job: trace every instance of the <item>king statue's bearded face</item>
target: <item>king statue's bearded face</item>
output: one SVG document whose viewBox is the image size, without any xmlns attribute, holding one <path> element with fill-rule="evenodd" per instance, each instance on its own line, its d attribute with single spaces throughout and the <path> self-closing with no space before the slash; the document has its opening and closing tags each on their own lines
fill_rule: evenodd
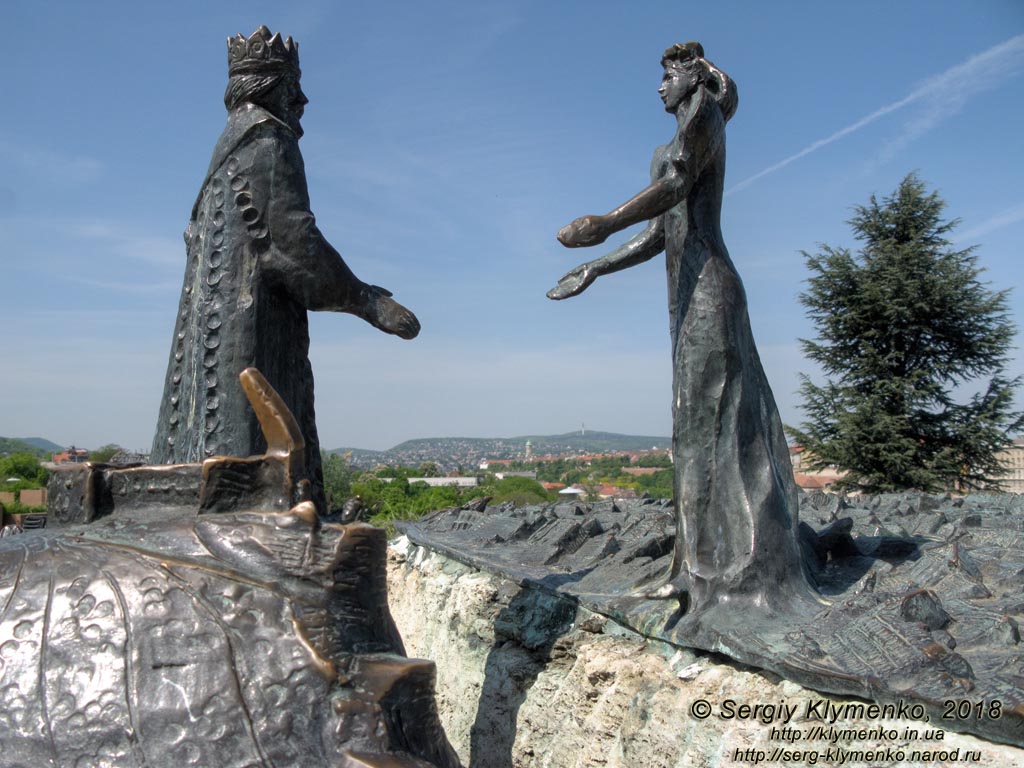
<svg viewBox="0 0 1024 768">
<path fill-rule="evenodd" d="M 267 106 L 273 114 L 284 122 L 300 137 L 303 133 L 300 122 L 304 112 L 304 106 L 309 102 L 301 88 L 298 77 L 290 75 L 283 78 L 267 96 Z"/>
</svg>

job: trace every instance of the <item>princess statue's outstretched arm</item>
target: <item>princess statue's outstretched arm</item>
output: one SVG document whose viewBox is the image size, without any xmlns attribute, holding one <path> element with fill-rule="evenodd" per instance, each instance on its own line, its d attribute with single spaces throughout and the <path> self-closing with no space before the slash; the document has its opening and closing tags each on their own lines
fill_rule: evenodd
<svg viewBox="0 0 1024 768">
<path fill-rule="evenodd" d="M 575 296 L 582 292 L 600 276 L 623 270 L 649 260 L 663 251 L 665 246 L 663 219 L 659 216 L 652 219 L 644 230 L 628 241 L 602 257 L 582 264 L 569 271 L 559 281 L 547 294 L 550 299 L 559 300 Z"/>
<path fill-rule="evenodd" d="M 674 144 L 658 149 L 652 163 L 652 184 L 606 215 L 589 215 L 578 218 L 558 231 L 558 240 L 567 247 L 584 247 L 599 244 L 612 234 L 644 220 L 650 220 L 650 224 L 644 231 L 601 258 L 579 265 L 561 278 L 557 286 L 548 292 L 548 297 L 557 300 L 578 295 L 600 276 L 625 269 L 648 260 L 664 250 L 665 236 L 662 215 L 686 198 L 721 133 L 720 125 L 716 131 L 707 115 L 714 101 L 702 89 L 686 106 L 680 116 L 679 134 Z"/>
</svg>

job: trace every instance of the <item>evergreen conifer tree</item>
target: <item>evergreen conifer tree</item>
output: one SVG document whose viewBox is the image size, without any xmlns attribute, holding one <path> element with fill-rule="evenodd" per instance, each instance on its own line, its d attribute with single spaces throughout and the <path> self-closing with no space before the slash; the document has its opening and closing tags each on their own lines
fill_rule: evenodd
<svg viewBox="0 0 1024 768">
<path fill-rule="evenodd" d="M 806 420 L 799 429 L 789 428 L 789 434 L 809 451 L 812 467 L 834 466 L 849 473 L 843 483 L 874 492 L 916 488 L 929 491 L 991 487 L 1004 469 L 994 454 L 1008 445 L 1024 422 L 1024 414 L 1014 410 L 1013 394 L 1021 379 L 1008 380 L 1004 372 L 1015 329 L 1008 315 L 1005 290 L 996 292 L 980 281 L 974 246 L 957 250 L 946 236 L 959 222 L 940 217 L 946 203 L 911 173 L 891 196 L 857 207 L 849 224 L 862 246 L 858 254 L 824 245 L 818 254 L 803 253 L 812 275 L 800 299 L 817 328 L 817 340 L 801 340 L 805 354 L 822 368 L 826 381 L 821 387 L 802 374 L 801 392 Z M 958 387 L 980 386 L 976 395 L 954 399 Z"/>
</svg>

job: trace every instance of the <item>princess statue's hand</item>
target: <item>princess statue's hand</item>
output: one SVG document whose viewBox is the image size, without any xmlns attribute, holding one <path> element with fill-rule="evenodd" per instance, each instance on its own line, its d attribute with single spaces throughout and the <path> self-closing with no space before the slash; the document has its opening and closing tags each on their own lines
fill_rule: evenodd
<svg viewBox="0 0 1024 768">
<path fill-rule="evenodd" d="M 593 267 L 593 261 L 578 266 L 570 271 L 559 280 L 558 284 L 547 293 L 548 299 L 559 300 L 577 295 L 585 290 L 599 275 L 598 271 Z"/>
<path fill-rule="evenodd" d="M 557 237 L 560 242 L 567 247 L 585 247 L 602 243 L 611 234 L 606 225 L 606 217 L 598 215 L 588 215 L 576 219 L 568 225 L 559 230 Z"/>
</svg>

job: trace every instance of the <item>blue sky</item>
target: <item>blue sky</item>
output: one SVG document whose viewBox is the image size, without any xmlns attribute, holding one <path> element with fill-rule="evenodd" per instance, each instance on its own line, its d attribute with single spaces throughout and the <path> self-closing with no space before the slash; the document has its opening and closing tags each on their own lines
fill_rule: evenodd
<svg viewBox="0 0 1024 768">
<path fill-rule="evenodd" d="M 1014 288 L 1009 307 L 1018 326 L 1024 325 L 1021 255 L 1024 223 L 1024 7 L 1019 0 L 831 3 L 653 2 L 299 2 L 51 3 L 8 0 L 0 14 L 7 32 L 9 73 L 0 87 L 6 118 L 0 124 L 0 326 L 5 330 L 0 383 L 0 436 L 37 436 L 90 448 L 109 442 L 148 450 L 154 430 L 185 258 L 181 234 L 225 117 L 226 37 L 265 24 L 299 41 L 307 105 L 302 143 L 313 209 L 322 230 L 361 279 L 388 287 L 420 317 L 424 331 L 411 343 L 383 335 L 350 315 L 313 314 L 310 334 L 322 445 L 382 448 L 422 436 L 507 436 L 588 428 L 666 436 L 670 430 L 670 361 L 664 268 L 660 259 L 602 279 L 579 298 L 555 303 L 543 295 L 565 271 L 604 250 L 567 250 L 553 238 L 558 228 L 580 214 L 605 212 L 646 186 L 651 152 L 671 137 L 675 122 L 658 100 L 661 52 L 674 41 L 701 40 L 709 57 L 739 84 L 739 109 L 729 125 L 724 237 L 747 288 L 754 334 L 785 422 L 798 423 L 797 373 L 811 371 L 796 340 L 814 335 L 796 298 L 808 277 L 800 251 L 854 243 L 846 223 L 853 205 L 890 193 L 911 170 L 946 198 L 962 244 L 974 243 L 993 288 Z M 1024 374 L 1024 356 L 1016 349 L 1008 373 Z"/>
</svg>

